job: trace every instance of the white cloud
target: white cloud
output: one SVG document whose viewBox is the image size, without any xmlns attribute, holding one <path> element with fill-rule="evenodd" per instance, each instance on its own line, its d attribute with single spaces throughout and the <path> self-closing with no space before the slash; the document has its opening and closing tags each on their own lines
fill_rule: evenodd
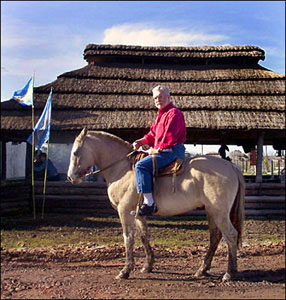
<svg viewBox="0 0 286 300">
<path fill-rule="evenodd" d="M 30 74 L 34 72 L 40 75 L 42 79 L 41 81 L 46 80 L 55 80 L 57 75 L 59 75 L 64 72 L 70 71 L 74 68 L 78 68 L 79 66 L 84 64 L 79 55 L 74 55 L 70 54 L 66 56 L 61 56 L 61 55 L 45 58 L 29 58 L 25 59 L 17 58 L 7 58 L 5 61 L 5 67 L 3 73 L 7 75 L 20 76 L 25 76 L 26 74 Z"/>
<path fill-rule="evenodd" d="M 22 88 L 28 79 L 35 73 L 35 86 L 43 85 L 51 82 L 57 79 L 60 74 L 83 67 L 87 64 L 82 57 L 82 51 L 79 52 L 71 51 L 65 54 L 59 54 L 45 58 L 21 58 L 5 57 L 5 67 L 1 67 L 1 101 L 8 100 L 15 90 Z"/>
<path fill-rule="evenodd" d="M 5 61 L 1 63 L 6 66 L 1 67 L 1 79 L 2 83 L 1 88 L 1 101 L 8 99 L 12 94 L 14 90 L 22 88 L 21 83 L 24 87 L 24 83 L 35 73 L 35 86 L 43 85 L 56 80 L 57 76 L 65 72 L 66 72 L 83 67 L 87 63 L 82 58 L 81 52 L 77 53 L 71 51 L 66 53 L 66 55 L 59 53 L 53 56 L 42 58 L 26 57 L 28 58 L 5 57 Z"/>
<path fill-rule="evenodd" d="M 1 46 L 1 79 L 2 83 L 1 88 L 1 102 L 11 96 L 14 90 L 21 88 L 35 71 L 35 86 L 43 85 L 56 80 L 57 76 L 65 72 L 83 67 L 86 63 L 83 58 L 83 51 L 86 44 L 90 43 L 90 37 L 93 33 L 88 30 L 81 34 L 77 34 L 73 32 L 65 25 L 36 25 L 20 20 L 14 19 L 12 20 L 2 19 Z"/>
<path fill-rule="evenodd" d="M 69 45 L 73 46 L 79 39 L 80 35 L 70 31 L 69 25 L 51 24 L 48 25 L 43 22 L 42 24 L 36 24 L 30 23 L 24 20 L 14 18 L 13 20 L 10 19 L 4 16 L 1 24 L 2 28 L 1 35 L 1 49 L 10 49 L 14 48 L 21 49 L 25 49 L 33 47 L 46 47 L 56 49 L 68 48 Z"/>
<path fill-rule="evenodd" d="M 182 29 L 173 29 L 157 28 L 153 28 L 148 25 L 142 24 L 125 24 L 114 26 L 105 30 L 104 35 L 103 44 L 120 44 L 129 45 L 152 46 L 183 46 L 206 45 L 213 45 L 229 39 L 227 36 L 219 34 L 210 34 L 202 32 L 192 32 L 188 30 Z"/>
<path fill-rule="evenodd" d="M 285 51 L 284 53 L 283 49 L 278 49 L 278 47 L 272 46 L 261 46 L 261 47 L 265 52 L 267 56 L 269 55 L 277 57 L 283 59 L 285 58 Z"/>
</svg>

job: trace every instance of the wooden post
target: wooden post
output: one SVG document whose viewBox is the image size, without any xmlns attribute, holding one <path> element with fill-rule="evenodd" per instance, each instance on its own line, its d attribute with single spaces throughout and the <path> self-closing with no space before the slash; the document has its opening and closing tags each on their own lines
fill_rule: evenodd
<svg viewBox="0 0 286 300">
<path fill-rule="evenodd" d="M 32 170 L 32 147 L 30 143 L 25 143 L 27 144 L 26 147 L 26 170 L 25 174 L 26 178 L 31 178 Z"/>
<path fill-rule="evenodd" d="M 261 183 L 262 181 L 262 173 L 263 155 L 263 150 L 264 136 L 264 132 L 260 132 L 258 137 L 257 146 L 257 154 L 256 171 L 256 181 L 257 183 Z"/>
<path fill-rule="evenodd" d="M 4 141 L 2 141 L 0 142 L 1 146 L 1 163 L 0 167 L 1 175 L 1 180 L 5 180 L 6 178 L 6 142 Z"/>
</svg>

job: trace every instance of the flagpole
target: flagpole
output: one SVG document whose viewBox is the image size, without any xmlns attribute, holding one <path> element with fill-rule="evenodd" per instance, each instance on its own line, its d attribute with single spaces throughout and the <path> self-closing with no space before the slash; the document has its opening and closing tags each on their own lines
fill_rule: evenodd
<svg viewBox="0 0 286 300">
<path fill-rule="evenodd" d="M 48 163 L 49 155 L 49 149 L 50 139 L 50 135 L 47 141 L 48 143 L 47 147 L 46 160 L 45 172 L 44 179 L 43 195 L 42 212 L 42 220 L 44 217 L 44 212 L 45 202 L 46 190 L 47 174 Z M 51 94 L 53 89 L 51 87 L 51 92 L 50 92 Z"/>
<path fill-rule="evenodd" d="M 36 220 L 36 212 L 35 195 L 35 191 L 34 174 L 34 143 L 35 145 L 34 134 L 34 100 L 33 98 L 32 100 L 32 192 L 33 210 L 34 220 Z M 34 90 L 34 86 L 35 72 L 33 75 L 33 92 Z M 34 98 L 34 96 L 32 97 Z M 33 96 L 33 93 L 32 94 Z"/>
<path fill-rule="evenodd" d="M 47 148 L 46 159 L 46 164 L 45 169 L 44 180 L 43 195 L 42 212 L 42 219 L 44 218 L 44 214 L 45 200 L 46 189 L 47 175 L 48 162 L 49 156 L 49 139 L 48 142 Z"/>
<path fill-rule="evenodd" d="M 43 144 L 49 140 L 51 123 L 51 118 L 52 98 L 52 88 L 44 109 L 36 125 L 35 125 L 31 134 L 27 140 L 27 142 L 32 143 L 32 152 L 34 158 L 34 156 L 35 143 L 37 143 L 38 149 L 39 150 Z M 33 188 L 33 190 L 35 185 L 34 182 L 34 167 L 33 165 L 32 175 L 33 179 L 32 182 Z M 35 198 L 33 195 L 34 209 L 34 217 L 36 217 L 35 213 L 36 211 Z M 46 178 L 45 179 L 44 186 L 44 202 L 45 200 Z M 46 177 L 47 177 L 47 166 L 46 164 L 45 176 Z M 14 93 L 18 92 L 19 95 L 21 91 L 17 91 Z M 49 143 L 48 145 L 48 151 L 49 149 Z M 48 160 L 48 158 L 46 163 L 47 165 Z M 33 157 L 32 162 L 34 159 Z"/>
</svg>

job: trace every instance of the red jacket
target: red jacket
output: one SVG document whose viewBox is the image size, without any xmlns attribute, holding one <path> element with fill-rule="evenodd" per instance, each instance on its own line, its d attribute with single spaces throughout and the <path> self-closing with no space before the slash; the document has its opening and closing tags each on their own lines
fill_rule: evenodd
<svg viewBox="0 0 286 300">
<path fill-rule="evenodd" d="M 171 148 L 176 145 L 180 143 L 184 143 L 186 139 L 186 127 L 183 114 L 176 106 L 175 107 L 171 101 L 167 106 L 159 110 L 157 117 L 155 121 L 151 127 L 149 132 L 145 135 L 143 142 L 145 142 L 150 146 L 156 149 L 160 148 L 162 150 Z"/>
</svg>

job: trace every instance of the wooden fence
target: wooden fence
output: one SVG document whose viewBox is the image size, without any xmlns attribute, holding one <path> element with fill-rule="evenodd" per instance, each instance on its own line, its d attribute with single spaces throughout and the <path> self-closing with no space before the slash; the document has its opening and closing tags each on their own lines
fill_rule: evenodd
<svg viewBox="0 0 286 300">
<path fill-rule="evenodd" d="M 106 183 L 102 182 L 84 182 L 78 185 L 73 185 L 69 182 L 61 181 L 59 182 L 48 182 L 45 197 L 45 205 L 44 209 L 45 213 L 53 212 L 54 213 L 65 213 L 80 214 L 87 213 L 96 216 L 103 216 L 116 215 L 117 213 L 112 207 L 108 199 Z M 285 216 L 285 185 L 278 183 L 264 183 L 260 184 L 254 183 L 246 183 L 245 212 L 247 216 Z M 1 183 L 1 212 L 5 211 L 21 209 L 25 208 L 32 209 L 32 205 L 31 188 L 28 182 L 24 181 L 15 181 L 11 182 L 7 181 Z M 36 207 L 38 212 L 42 211 L 43 199 L 43 183 L 39 181 L 35 181 L 35 191 Z M 205 210 L 194 210 L 186 214 L 189 215 L 205 215 Z"/>
<path fill-rule="evenodd" d="M 29 181 L 23 180 L 9 180 L 5 181 L 1 181 L 1 189 L 0 193 L 1 197 L 1 215 L 4 213 L 14 213 L 27 211 L 32 209 L 31 192 L 31 185 Z"/>
<path fill-rule="evenodd" d="M 89 182 L 85 182 L 78 185 L 72 185 L 68 182 L 49 182 L 46 193 L 45 211 L 59 212 L 64 213 L 90 213 L 97 216 L 113 215 L 117 214 L 110 204 L 107 194 L 107 188 L 105 183 Z M 285 185 L 277 183 L 264 183 L 260 184 L 252 183 L 247 183 L 246 186 L 245 209 L 246 215 L 256 216 L 263 215 L 285 215 Z M 36 188 L 36 196 L 37 208 L 40 209 L 42 205 L 42 183 L 37 181 Z M 205 215 L 205 210 L 195 210 L 188 213 L 188 215 Z"/>
<path fill-rule="evenodd" d="M 246 215 L 255 216 L 267 216 L 276 215 L 285 216 L 285 183 L 260 183 L 262 184 L 254 183 L 246 183 L 245 202 L 245 211 Z"/>
</svg>

